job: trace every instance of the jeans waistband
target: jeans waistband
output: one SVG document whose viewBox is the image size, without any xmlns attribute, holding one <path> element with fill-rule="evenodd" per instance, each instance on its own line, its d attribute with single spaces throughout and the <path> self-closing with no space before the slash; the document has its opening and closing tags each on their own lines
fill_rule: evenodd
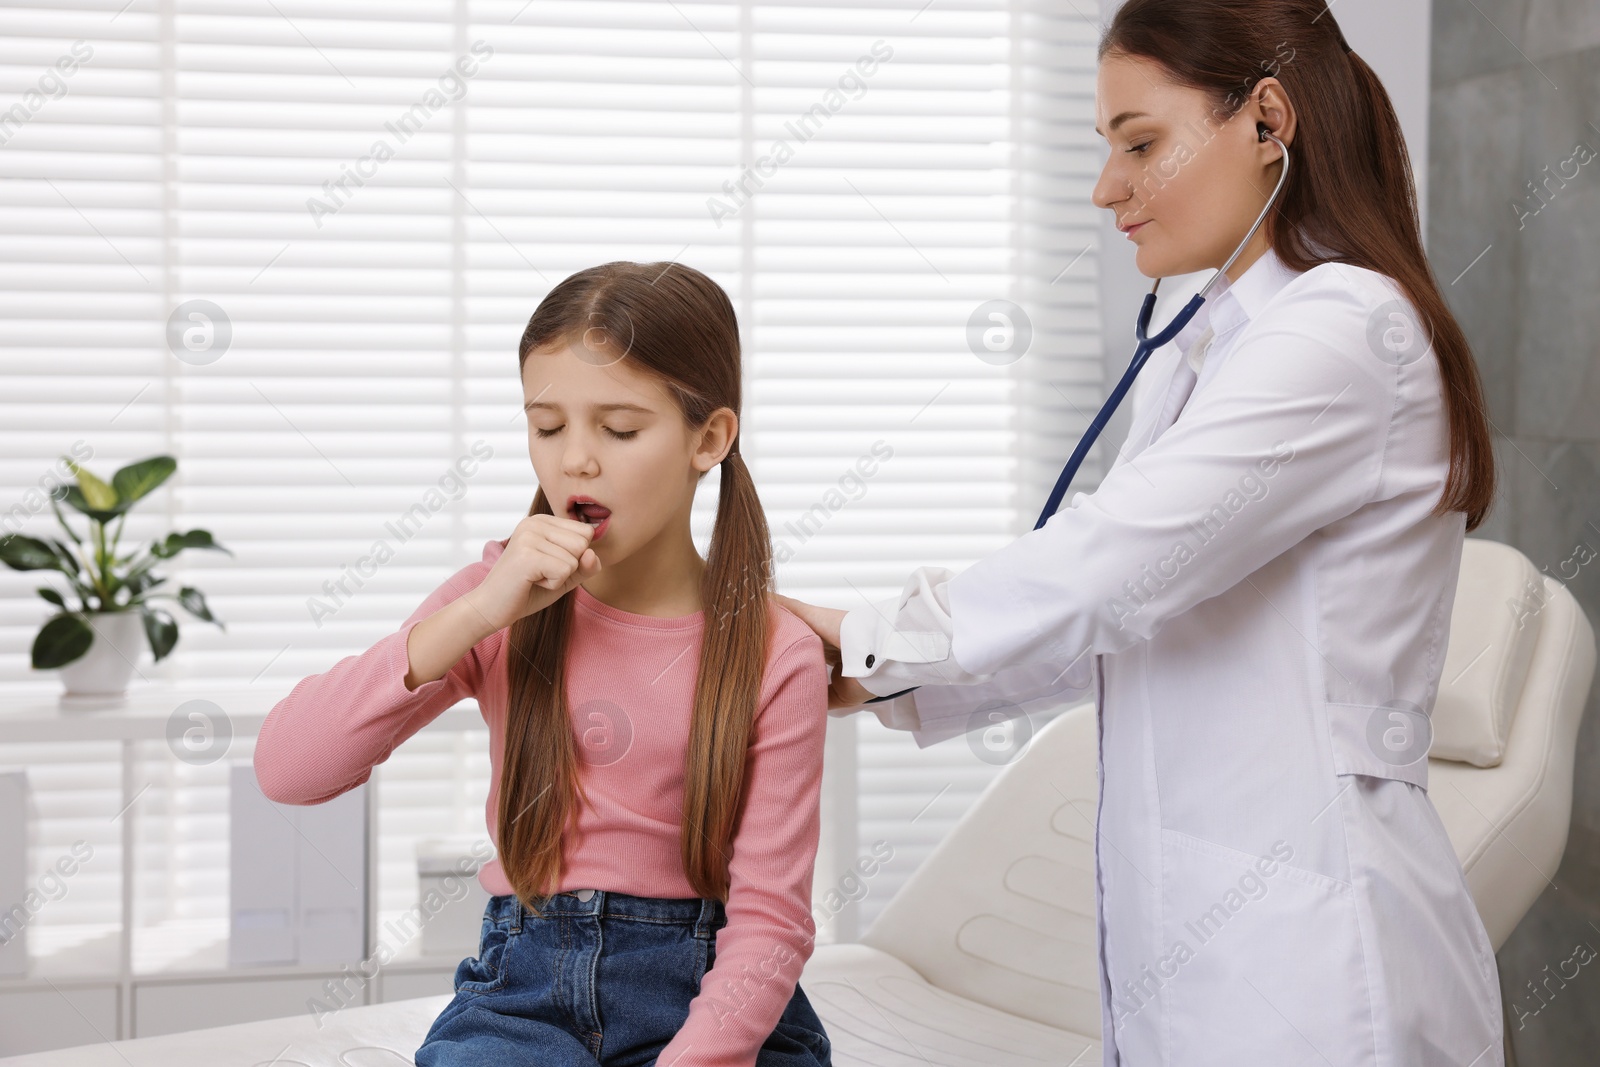
<svg viewBox="0 0 1600 1067">
<path fill-rule="evenodd" d="M 697 938 L 708 939 L 714 935 L 715 927 L 726 922 L 725 907 L 722 901 L 712 898 L 672 898 L 646 897 L 599 889 L 581 889 L 562 892 L 534 901 L 545 916 L 598 916 L 613 915 L 657 922 L 691 925 Z M 520 930 L 524 923 L 539 918 L 524 906 L 515 894 L 492 895 L 486 908 L 486 916 L 494 923 L 510 920 L 512 931 Z"/>
</svg>

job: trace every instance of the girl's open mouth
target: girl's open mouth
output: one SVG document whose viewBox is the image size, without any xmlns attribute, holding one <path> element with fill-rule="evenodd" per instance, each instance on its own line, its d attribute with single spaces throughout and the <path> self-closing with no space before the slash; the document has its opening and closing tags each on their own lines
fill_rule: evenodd
<svg viewBox="0 0 1600 1067">
<path fill-rule="evenodd" d="M 610 510 L 589 497 L 583 496 L 573 496 L 568 503 L 568 513 L 571 518 L 584 522 L 595 528 L 591 543 L 596 542 L 603 536 L 609 524 Z"/>
</svg>

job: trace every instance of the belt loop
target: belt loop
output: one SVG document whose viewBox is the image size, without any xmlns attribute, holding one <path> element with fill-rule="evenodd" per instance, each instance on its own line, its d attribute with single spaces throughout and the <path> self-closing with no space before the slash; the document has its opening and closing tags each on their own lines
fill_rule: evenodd
<svg viewBox="0 0 1600 1067">
<path fill-rule="evenodd" d="M 694 937 L 704 940 L 710 940 L 714 933 L 712 926 L 716 918 L 716 909 L 719 902 L 713 898 L 701 898 L 700 912 L 695 924 Z"/>
</svg>

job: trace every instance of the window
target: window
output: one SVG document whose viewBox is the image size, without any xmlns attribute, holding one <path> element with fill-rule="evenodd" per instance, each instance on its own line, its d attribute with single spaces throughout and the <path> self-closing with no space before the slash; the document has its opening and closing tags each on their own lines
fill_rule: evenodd
<svg viewBox="0 0 1600 1067">
<path fill-rule="evenodd" d="M 727 289 L 740 315 L 748 364 L 744 448 L 770 515 L 784 593 L 845 607 L 892 593 L 917 564 L 964 567 L 1027 529 L 1102 392 L 1096 309 L 1096 221 L 1086 195 L 1100 164 L 1092 133 L 1094 25 L 1071 8 L 1034 2 L 824 3 L 419 0 L 379 7 L 347 0 L 107 0 L 1 12 L 0 261 L 6 329 L 0 339 L 0 502 L 7 528 L 46 533 L 54 522 L 26 493 L 78 441 L 98 473 L 159 452 L 178 457 L 178 476 L 129 518 L 126 539 L 206 527 L 235 555 L 188 552 L 168 572 L 203 589 L 228 632 L 185 617 L 176 652 L 141 677 L 200 685 L 226 680 L 282 688 L 391 632 L 431 589 L 525 514 L 534 491 L 519 407 L 515 341 L 542 294 L 571 271 L 610 259 L 679 260 L 705 270 Z M 817 884 L 831 885 L 838 863 L 884 839 L 896 856 L 836 927 L 853 937 L 996 771 L 956 740 L 924 750 L 862 715 L 839 722 L 857 765 L 830 767 L 828 850 Z M 226 918 L 225 790 L 178 784 L 140 869 L 139 923 Z M 379 772 L 384 804 L 433 812 L 441 830 L 481 826 L 486 736 L 423 733 Z M 48 607 L 32 593 L 39 576 L 0 572 L 0 686 L 14 693 L 58 688 L 30 672 L 26 652 Z M 53 765 L 40 811 L 92 807 L 98 772 L 85 754 Z M 402 909 L 413 881 L 399 836 L 381 843 L 384 909 Z M 708 478 L 694 515 L 697 539 L 708 538 L 717 485 Z M 43 819 L 40 840 L 65 847 L 73 832 L 67 817 Z M 383 545 L 394 557 L 373 570 L 361 562 Z"/>
</svg>

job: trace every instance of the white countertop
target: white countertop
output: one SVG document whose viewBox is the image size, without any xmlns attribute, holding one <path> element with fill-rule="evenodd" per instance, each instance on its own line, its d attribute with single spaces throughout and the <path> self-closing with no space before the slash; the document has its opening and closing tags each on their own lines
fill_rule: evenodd
<svg viewBox="0 0 1600 1067">
<path fill-rule="evenodd" d="M 182 731 L 192 726 L 191 712 L 225 716 L 235 735 L 255 736 L 269 711 L 294 687 L 279 680 L 272 683 L 180 683 L 132 684 L 123 699 L 66 700 L 62 695 L 8 694 L 0 689 L 0 743 L 23 742 L 163 739 L 174 725 Z M 428 725 L 430 729 L 461 730 L 485 727 L 477 702 L 468 698 L 449 709 Z"/>
</svg>

